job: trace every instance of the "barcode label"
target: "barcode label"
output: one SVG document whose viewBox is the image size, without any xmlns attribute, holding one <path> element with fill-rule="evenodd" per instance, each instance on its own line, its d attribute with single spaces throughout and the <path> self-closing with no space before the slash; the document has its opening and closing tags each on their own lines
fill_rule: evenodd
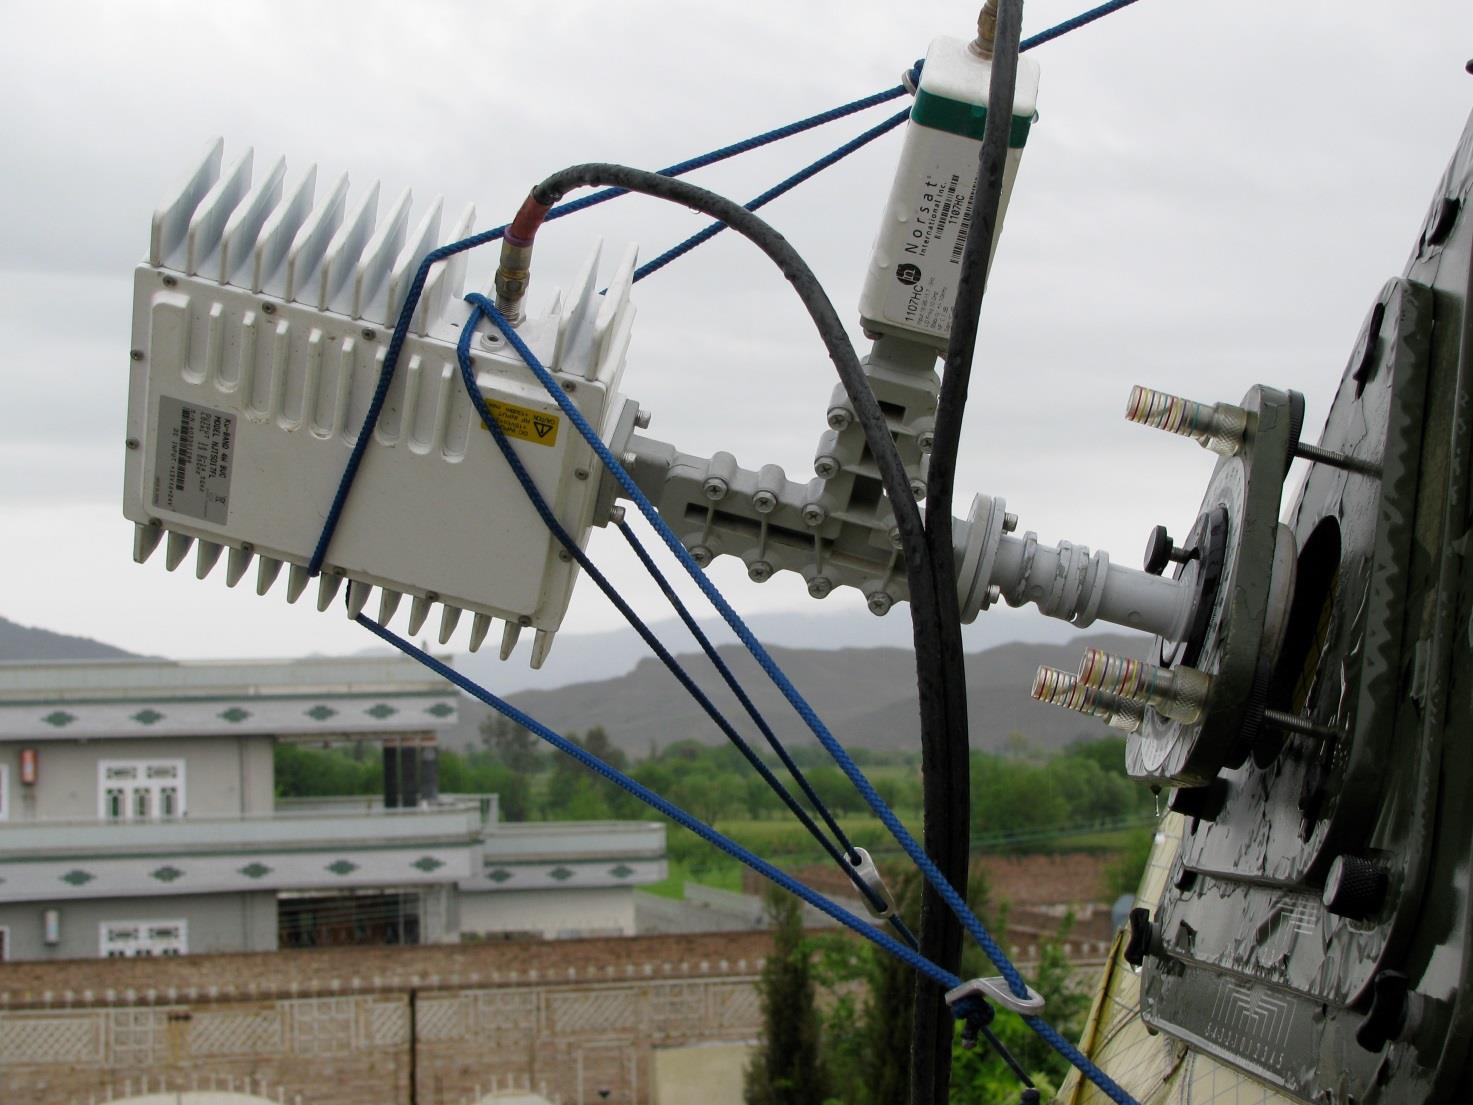
<svg viewBox="0 0 1473 1105">
<path fill-rule="evenodd" d="M 236 436 L 236 416 L 164 396 L 159 399 L 155 459 L 153 504 L 155 508 L 223 525 L 227 520 L 231 472 Z"/>
</svg>

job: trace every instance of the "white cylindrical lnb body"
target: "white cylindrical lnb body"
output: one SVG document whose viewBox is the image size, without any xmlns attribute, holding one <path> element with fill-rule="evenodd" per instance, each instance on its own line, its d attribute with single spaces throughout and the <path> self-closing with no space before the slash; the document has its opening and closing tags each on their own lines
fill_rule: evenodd
<svg viewBox="0 0 1473 1105">
<path fill-rule="evenodd" d="M 1044 614 L 1065 620 L 1081 628 L 1099 620 L 1174 640 L 1181 640 L 1189 624 L 1195 592 L 1196 564 L 1189 564 L 1179 581 L 1110 563 L 1108 554 L 1064 541 L 1053 547 L 1038 542 L 1036 534 L 1030 531 L 1022 536 L 1000 534 L 989 582 L 997 585 L 1010 606 L 1034 603 Z"/>
</svg>

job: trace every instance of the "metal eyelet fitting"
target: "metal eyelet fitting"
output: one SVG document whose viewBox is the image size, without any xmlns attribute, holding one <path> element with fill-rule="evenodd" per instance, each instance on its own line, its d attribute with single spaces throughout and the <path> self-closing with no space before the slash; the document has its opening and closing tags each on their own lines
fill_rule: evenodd
<svg viewBox="0 0 1473 1105">
<path fill-rule="evenodd" d="M 885 883 L 868 851 L 862 848 L 854 847 L 852 852 L 860 858 L 858 863 L 849 863 L 858 878 L 882 904 L 879 908 L 866 898 L 865 904 L 870 915 L 877 920 L 887 921 L 896 913 L 896 905 L 893 895 Z"/>
<path fill-rule="evenodd" d="M 1027 996 L 1021 999 L 1015 995 L 1001 976 L 991 976 L 967 981 L 947 992 L 944 997 L 948 1005 L 953 1007 L 965 998 L 976 996 L 1025 1017 L 1042 1015 L 1045 1005 L 1045 998 L 1030 986 L 1026 986 Z"/>
</svg>

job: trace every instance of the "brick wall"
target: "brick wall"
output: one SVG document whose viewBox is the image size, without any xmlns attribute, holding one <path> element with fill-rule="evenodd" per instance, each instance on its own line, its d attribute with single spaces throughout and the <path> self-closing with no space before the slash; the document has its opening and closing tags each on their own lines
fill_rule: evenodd
<svg viewBox="0 0 1473 1105">
<path fill-rule="evenodd" d="M 98 960 L 0 964 L 0 1100 L 10 1105 L 103 1102 L 136 1092 L 229 1086 L 304 1105 L 390 1104 L 469 1105 L 480 1091 L 528 1085 L 567 1105 L 598 1105 L 600 1088 L 610 1090 L 609 1101 L 636 1103 L 650 1100 L 654 1048 L 753 1038 L 759 1026 L 754 980 L 771 941 L 763 932 L 410 948 L 340 949 L 151 960 Z"/>
</svg>

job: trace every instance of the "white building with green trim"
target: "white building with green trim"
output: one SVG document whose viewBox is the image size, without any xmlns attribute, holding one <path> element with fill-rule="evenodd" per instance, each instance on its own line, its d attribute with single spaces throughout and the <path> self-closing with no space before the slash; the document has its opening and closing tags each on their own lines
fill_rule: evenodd
<svg viewBox="0 0 1473 1105">
<path fill-rule="evenodd" d="M 633 933 L 634 887 L 666 877 L 664 826 L 645 822 L 501 824 L 494 796 L 441 796 L 437 784 L 437 744 L 459 715 L 456 691 L 409 660 L 369 657 L 247 662 L 120 661 L 0 664 L 0 956 L 21 959 L 264 951 L 292 945 L 448 942 L 471 936 L 517 933 L 546 936 Z M 273 749 L 277 742 L 372 743 L 384 762 L 383 796 L 278 802 L 274 793 Z"/>
</svg>

